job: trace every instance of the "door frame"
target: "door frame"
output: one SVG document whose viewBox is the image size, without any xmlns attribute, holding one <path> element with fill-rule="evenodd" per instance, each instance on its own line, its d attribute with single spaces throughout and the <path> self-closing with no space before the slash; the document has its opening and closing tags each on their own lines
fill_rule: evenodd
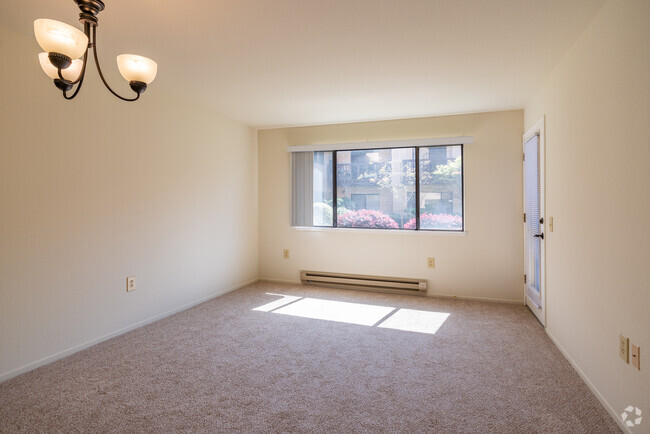
<svg viewBox="0 0 650 434">
<path fill-rule="evenodd" d="M 539 156 L 538 160 L 539 168 L 539 214 L 543 221 L 540 225 L 540 230 L 544 233 L 545 237 L 540 240 L 540 296 L 539 305 L 530 296 L 527 289 L 527 283 L 523 284 L 524 291 L 525 303 L 535 315 L 544 327 L 546 327 L 546 258 L 547 222 L 545 210 L 545 187 L 546 183 L 545 164 L 545 116 L 543 116 L 523 135 L 522 142 L 522 154 L 526 142 L 535 135 L 539 135 Z M 528 274 L 527 247 L 527 226 L 525 222 L 523 223 L 524 245 L 524 273 Z M 525 168 L 522 160 L 522 170 L 523 176 L 522 180 L 523 192 L 523 211 L 525 214 L 526 206 L 525 181 Z"/>
</svg>

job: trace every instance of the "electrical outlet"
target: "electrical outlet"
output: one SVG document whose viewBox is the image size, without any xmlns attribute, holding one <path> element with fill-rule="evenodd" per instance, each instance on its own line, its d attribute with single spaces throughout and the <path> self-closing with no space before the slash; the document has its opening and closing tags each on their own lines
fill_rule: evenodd
<svg viewBox="0 0 650 434">
<path fill-rule="evenodd" d="M 630 358 L 632 366 L 633 366 L 639 370 L 640 370 L 640 347 L 634 344 L 630 344 Z"/>
<path fill-rule="evenodd" d="M 625 363 L 629 363 L 629 338 L 628 338 L 622 334 L 619 334 L 619 355 L 621 358 Z"/>
<path fill-rule="evenodd" d="M 431 257 L 430 257 L 428 258 L 427 259 L 427 267 L 430 268 L 435 268 L 435 258 Z"/>
<path fill-rule="evenodd" d="M 283 258 L 285 259 L 289 259 L 290 257 L 290 253 L 289 249 L 284 249 L 283 252 Z"/>
<path fill-rule="evenodd" d="M 136 277 L 134 276 L 129 276 L 131 277 L 127 277 L 127 289 L 126 287 L 127 292 L 134 291 L 136 288 Z"/>
</svg>

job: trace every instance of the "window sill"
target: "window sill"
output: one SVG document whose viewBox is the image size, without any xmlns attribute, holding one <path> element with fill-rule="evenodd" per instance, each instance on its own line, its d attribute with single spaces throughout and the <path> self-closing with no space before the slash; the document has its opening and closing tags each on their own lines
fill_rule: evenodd
<svg viewBox="0 0 650 434">
<path fill-rule="evenodd" d="M 430 236 L 466 236 L 468 232 L 466 231 L 443 231 L 417 230 L 383 229 L 351 228 L 314 227 L 305 227 L 298 226 L 292 227 L 295 231 L 302 232 L 333 232 L 348 233 L 379 234 L 398 235 L 415 236 L 419 235 Z"/>
</svg>

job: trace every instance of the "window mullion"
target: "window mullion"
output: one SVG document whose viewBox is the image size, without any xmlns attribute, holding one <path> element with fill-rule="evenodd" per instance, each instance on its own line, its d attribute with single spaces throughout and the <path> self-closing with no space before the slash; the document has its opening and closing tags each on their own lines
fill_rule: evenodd
<svg viewBox="0 0 650 434">
<path fill-rule="evenodd" d="M 416 225 L 415 230 L 420 230 L 420 178 L 419 174 L 420 170 L 419 155 L 419 147 L 415 147 L 415 181 L 414 179 L 415 187 L 415 221 Z"/>
<path fill-rule="evenodd" d="M 462 222 L 461 231 L 465 231 L 465 199 L 464 172 L 464 162 L 465 164 L 464 155 L 464 145 L 460 144 L 461 156 L 461 192 L 462 206 L 461 210 L 462 216 Z"/>
<path fill-rule="evenodd" d="M 333 200 L 332 205 L 332 214 L 333 212 L 332 221 L 332 226 L 337 227 L 338 216 L 337 203 L 338 202 L 337 197 L 337 151 L 333 151 L 332 166 L 333 173 L 332 178 L 332 183 L 333 189 L 332 196 Z"/>
</svg>

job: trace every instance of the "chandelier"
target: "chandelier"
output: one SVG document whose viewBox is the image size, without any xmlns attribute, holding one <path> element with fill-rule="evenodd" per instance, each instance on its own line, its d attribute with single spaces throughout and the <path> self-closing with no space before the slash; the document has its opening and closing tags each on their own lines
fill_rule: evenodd
<svg viewBox="0 0 650 434">
<path fill-rule="evenodd" d="M 37 41 L 44 52 L 39 54 L 40 65 L 45 73 L 54 80 L 55 86 L 62 92 L 65 99 L 70 100 L 76 97 L 83 83 L 89 52 L 92 48 L 94 59 L 100 78 L 108 90 L 114 95 L 124 101 L 136 101 L 151 82 L 155 79 L 157 71 L 157 63 L 148 58 L 131 54 L 122 54 L 117 56 L 118 70 L 136 94 L 133 98 L 122 97 L 111 88 L 105 79 L 99 64 L 97 49 L 97 29 L 98 23 L 97 14 L 105 8 L 104 2 L 100 0 L 74 0 L 81 11 L 79 18 L 84 27 L 83 32 L 74 27 L 58 21 L 47 19 L 37 19 L 34 23 L 34 30 Z M 74 92 L 69 95 L 74 87 Z"/>
</svg>

